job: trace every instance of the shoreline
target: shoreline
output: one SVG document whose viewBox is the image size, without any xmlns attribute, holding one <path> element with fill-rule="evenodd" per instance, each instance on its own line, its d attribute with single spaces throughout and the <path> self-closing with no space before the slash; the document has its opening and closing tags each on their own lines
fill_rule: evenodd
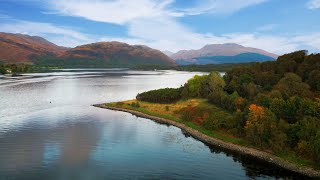
<svg viewBox="0 0 320 180">
<path fill-rule="evenodd" d="M 157 122 L 172 125 L 177 127 L 187 132 L 193 137 L 198 140 L 208 144 L 232 151 L 238 153 L 242 155 L 246 155 L 272 164 L 291 171 L 313 178 L 320 178 L 320 170 L 316 170 L 310 167 L 303 167 L 293 163 L 287 161 L 281 158 L 266 152 L 260 151 L 256 149 L 242 146 L 211 137 L 204 134 L 195 129 L 192 128 L 184 124 L 175 121 L 146 114 L 138 111 L 122 108 L 108 106 L 104 104 L 92 105 L 95 107 L 112 110 L 120 111 L 130 113 L 136 116 L 149 119 Z"/>
</svg>

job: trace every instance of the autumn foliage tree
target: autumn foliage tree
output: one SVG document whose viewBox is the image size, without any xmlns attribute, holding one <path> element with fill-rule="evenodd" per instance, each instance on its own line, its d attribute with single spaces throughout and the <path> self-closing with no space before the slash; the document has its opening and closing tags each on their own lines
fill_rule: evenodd
<svg viewBox="0 0 320 180">
<path fill-rule="evenodd" d="M 286 134 L 281 131 L 280 127 L 275 115 L 270 111 L 261 106 L 259 106 L 255 104 L 251 104 L 249 107 L 249 111 L 245 127 L 246 133 L 246 137 L 249 142 L 260 147 L 270 147 L 275 150 L 277 151 L 282 149 L 285 145 L 285 143 L 287 139 Z"/>
<path fill-rule="evenodd" d="M 270 135 L 269 129 L 266 127 L 269 122 L 265 119 L 267 116 L 264 108 L 260 106 L 254 105 L 256 104 L 251 104 L 249 108 L 249 112 L 247 118 L 245 127 L 246 131 L 246 136 L 248 140 L 254 144 L 259 146 L 261 147 L 266 144 L 267 144 L 269 139 Z"/>
</svg>

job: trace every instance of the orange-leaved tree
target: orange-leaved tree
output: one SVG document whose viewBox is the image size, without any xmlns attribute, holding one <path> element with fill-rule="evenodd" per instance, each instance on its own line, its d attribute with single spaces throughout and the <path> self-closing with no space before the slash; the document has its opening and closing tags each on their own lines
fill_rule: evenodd
<svg viewBox="0 0 320 180">
<path fill-rule="evenodd" d="M 278 124 L 280 124 L 276 117 L 272 112 L 265 108 L 261 106 L 259 106 L 255 104 L 251 104 L 249 107 L 249 112 L 247 117 L 246 126 L 245 124 L 246 137 L 248 141 L 255 145 L 257 145 L 261 147 L 271 147 L 271 149 L 278 151 L 285 147 L 285 143 L 287 138 L 285 134 L 279 129 L 284 127 Z"/>
</svg>

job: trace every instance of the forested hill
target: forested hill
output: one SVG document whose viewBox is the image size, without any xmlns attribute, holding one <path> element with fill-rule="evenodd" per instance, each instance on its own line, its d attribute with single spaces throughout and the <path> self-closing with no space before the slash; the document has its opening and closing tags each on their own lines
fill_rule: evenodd
<svg viewBox="0 0 320 180">
<path fill-rule="evenodd" d="M 275 91 L 280 91 L 285 98 L 289 98 L 293 96 L 299 96 L 305 98 L 312 98 L 317 97 L 320 90 L 320 54 L 315 54 L 307 55 L 307 51 L 299 51 L 281 56 L 275 61 L 266 62 L 255 64 L 251 67 L 238 67 L 228 72 L 225 78 L 227 84 L 225 90 L 230 93 L 237 91 L 240 95 L 250 99 L 254 97 L 258 92 Z M 252 86 L 252 89 L 248 91 L 244 90 L 244 84 Z M 286 83 L 289 89 L 283 89 L 285 85 L 280 83 Z"/>
<path fill-rule="evenodd" d="M 208 102 L 229 112 L 232 118 L 225 119 L 222 116 L 219 120 L 209 116 L 208 107 L 200 106 L 194 106 L 190 107 L 184 112 L 182 118 L 186 117 L 185 121 L 191 121 L 199 125 L 208 130 L 221 130 L 233 136 L 243 139 L 249 144 L 261 149 L 271 151 L 276 154 L 301 164 L 308 164 L 316 167 L 320 167 L 320 54 L 315 54 L 307 55 L 307 51 L 299 51 L 281 56 L 276 61 L 257 63 L 249 67 L 238 67 L 228 71 L 223 78 L 217 73 L 214 72 L 208 75 L 200 76 L 196 76 L 188 81 L 182 88 L 146 92 L 138 95 L 137 99 L 144 101 L 163 103 L 174 102 L 182 99 L 205 98 Z"/>
<path fill-rule="evenodd" d="M 307 51 L 299 51 L 281 56 L 276 61 L 260 63 L 250 67 L 242 67 L 236 68 L 226 73 L 225 79 L 225 85 L 221 91 L 217 91 L 207 94 L 198 94 L 201 96 L 208 97 L 209 102 L 235 113 L 235 119 L 233 128 L 236 128 L 239 135 L 244 137 L 252 144 L 259 147 L 271 149 L 275 152 L 282 152 L 289 153 L 293 152 L 296 156 L 311 160 L 318 168 L 320 165 L 320 54 L 315 54 L 307 55 Z"/>
</svg>

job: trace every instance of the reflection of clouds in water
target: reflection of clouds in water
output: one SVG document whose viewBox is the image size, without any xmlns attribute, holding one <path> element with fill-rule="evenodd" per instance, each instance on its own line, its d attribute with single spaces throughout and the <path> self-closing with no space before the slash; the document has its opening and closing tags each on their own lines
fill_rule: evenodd
<svg viewBox="0 0 320 180">
<path fill-rule="evenodd" d="M 89 160 L 91 151 L 95 148 L 97 142 L 100 135 L 101 126 L 86 124 L 76 124 L 78 125 L 71 126 L 67 128 L 62 132 L 63 134 L 63 144 L 61 152 L 60 160 L 64 165 L 68 166 L 79 165 L 83 164 Z"/>
<path fill-rule="evenodd" d="M 43 163 L 48 166 L 50 164 L 57 160 L 61 153 L 61 145 L 57 143 L 46 143 L 45 145 L 45 149 L 43 155 Z"/>
<path fill-rule="evenodd" d="M 13 171 L 16 172 L 36 169 L 42 166 L 49 166 L 53 163 L 64 164 L 66 165 L 79 164 L 86 162 L 90 159 L 90 153 L 95 147 L 100 136 L 101 130 L 99 113 L 97 113 L 97 116 L 72 116 L 69 114 L 70 121 L 60 122 L 56 123 L 46 122 L 52 120 L 57 121 L 57 119 L 51 118 L 47 119 L 48 113 L 45 112 L 37 114 L 31 118 L 38 119 L 43 121 L 38 121 L 27 123 L 23 128 L 0 135 L 0 171 L 9 172 Z M 95 119 L 98 121 L 87 123 L 88 119 Z M 68 120 L 68 115 L 64 113 L 64 118 Z M 59 117 L 59 115 L 54 117 Z"/>
</svg>

